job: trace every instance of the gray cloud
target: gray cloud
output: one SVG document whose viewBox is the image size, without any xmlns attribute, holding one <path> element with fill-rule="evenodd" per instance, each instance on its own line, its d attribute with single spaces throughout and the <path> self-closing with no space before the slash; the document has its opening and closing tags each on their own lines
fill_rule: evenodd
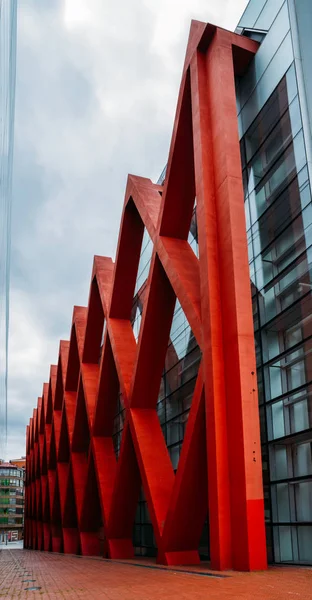
<svg viewBox="0 0 312 600">
<path fill-rule="evenodd" d="M 93 254 L 114 255 L 127 175 L 130 171 L 156 179 L 166 162 L 187 38 L 191 18 L 214 22 L 233 30 L 247 0 L 219 0 L 218 4 L 203 0 L 139 0 L 114 2 L 110 0 L 19 0 L 15 159 L 14 165 L 11 294 L 11 322 L 9 368 L 9 456 L 23 454 L 25 427 L 49 374 L 49 365 L 57 361 L 59 338 L 68 339 L 73 305 L 87 303 Z"/>
</svg>

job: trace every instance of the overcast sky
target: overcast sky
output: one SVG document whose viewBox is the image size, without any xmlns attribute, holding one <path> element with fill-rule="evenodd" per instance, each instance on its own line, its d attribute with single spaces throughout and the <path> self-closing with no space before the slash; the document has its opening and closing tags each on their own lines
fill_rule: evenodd
<svg viewBox="0 0 312 600">
<path fill-rule="evenodd" d="M 127 174 L 132 173 L 157 179 L 167 159 L 179 84 L 191 18 L 218 24 L 233 31 L 248 0 L 19 0 L 14 170 L 13 193 L 10 342 L 9 347 L 9 426 L 8 459 L 25 454 L 25 427 L 49 374 L 49 365 L 57 363 L 59 339 L 69 339 L 73 305 L 87 305 L 93 254 L 114 256 Z"/>
</svg>

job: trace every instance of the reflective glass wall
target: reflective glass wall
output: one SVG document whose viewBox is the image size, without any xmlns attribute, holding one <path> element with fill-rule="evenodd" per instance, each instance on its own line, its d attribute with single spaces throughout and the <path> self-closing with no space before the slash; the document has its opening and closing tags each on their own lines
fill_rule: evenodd
<svg viewBox="0 0 312 600">
<path fill-rule="evenodd" d="M 306 145 L 308 132 L 303 128 L 302 99 L 298 91 L 298 74 L 294 60 L 293 33 L 290 28 L 288 3 L 269 0 L 263 5 L 267 12 L 272 8 L 272 20 L 266 22 L 267 34 L 246 76 L 237 81 L 237 94 L 245 204 L 258 375 L 259 401 L 263 457 L 263 469 L 268 552 L 270 561 L 312 564 L 312 402 L 310 393 L 312 370 L 312 295 L 312 286 L 310 265 L 312 236 L 312 207 Z M 256 3 L 252 1 L 250 9 L 255 10 Z M 247 11 L 241 22 L 248 17 Z"/>
<path fill-rule="evenodd" d="M 241 148 L 253 307 L 258 369 L 259 395 L 262 430 L 264 474 L 268 544 L 275 561 L 312 562 L 312 462 L 311 458 L 312 424 L 312 406 L 309 389 L 312 373 L 312 308 L 310 259 L 312 247 L 312 210 L 310 189 L 294 67 L 292 65 L 241 140 Z"/>
</svg>

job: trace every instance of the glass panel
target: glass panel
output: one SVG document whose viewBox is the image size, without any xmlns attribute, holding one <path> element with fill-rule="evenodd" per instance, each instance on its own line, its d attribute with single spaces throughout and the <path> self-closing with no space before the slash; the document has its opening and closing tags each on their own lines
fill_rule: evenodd
<svg viewBox="0 0 312 600">
<path fill-rule="evenodd" d="M 261 79 L 265 72 L 269 67 L 271 62 L 274 61 L 274 57 L 287 33 L 289 30 L 289 24 L 287 3 L 285 3 L 276 20 L 272 29 L 268 32 L 261 45 L 249 69 L 242 79 L 242 83 L 240 86 L 240 102 L 242 107 L 245 104 L 257 84 L 259 86 Z M 268 29 L 268 25 L 271 25 L 273 19 L 271 14 L 271 19 L 267 20 L 267 26 L 261 27 L 255 26 L 256 29 Z M 271 6 L 275 4 L 276 0 L 271 0 L 266 4 Z M 275 7 L 274 18 L 279 10 L 278 9 Z M 280 7 L 284 0 L 279 0 Z M 275 83 L 279 83 L 277 79 Z M 263 19 L 261 24 L 264 24 Z"/>
<path fill-rule="evenodd" d="M 281 437 L 285 435 L 284 410 L 283 412 L 283 401 L 276 403 L 271 406 L 272 416 L 273 438 L 273 439 Z"/>
<path fill-rule="evenodd" d="M 273 94 L 257 117 L 252 125 L 249 129 L 244 138 L 245 144 L 241 145 L 246 148 L 246 161 L 249 162 L 260 146 L 278 122 L 282 114 L 287 110 L 288 104 L 287 85 L 286 78 L 283 78 Z M 245 166 L 245 161 L 242 165 Z"/>
<path fill-rule="evenodd" d="M 312 365 L 311 362 L 312 340 L 310 339 L 295 350 L 285 354 L 278 360 L 266 366 L 264 370 L 265 378 L 266 401 L 275 398 L 307 383 L 307 379 L 310 378 Z"/>
<path fill-rule="evenodd" d="M 284 145 L 279 148 L 267 148 L 271 140 L 271 136 L 251 162 L 248 168 L 248 189 L 250 196 L 251 222 L 254 223 L 264 212 L 280 195 L 284 190 L 292 181 L 297 173 L 302 167 L 305 161 L 304 149 L 302 132 L 298 133 L 294 141 L 284 150 Z M 277 160 L 275 160 L 276 154 L 268 163 L 270 152 L 277 152 Z M 278 140 L 271 141 L 277 144 Z M 278 135 L 278 130 L 273 132 Z M 280 155 L 279 156 L 279 152 L 284 152 Z"/>
<path fill-rule="evenodd" d="M 266 2 L 266 0 L 251 0 L 248 4 L 241 18 L 239 23 L 239 27 L 248 28 L 252 28 L 254 25 Z"/>
<path fill-rule="evenodd" d="M 261 289 L 286 268 L 312 244 L 312 206 L 310 203 L 305 209 L 291 224 L 262 254 L 256 261 L 257 267 L 257 285 L 259 290 Z M 306 223 L 308 227 L 305 229 Z"/>
<path fill-rule="evenodd" d="M 197 257 L 199 257 L 198 237 L 197 220 L 196 201 L 195 199 L 195 204 L 191 221 L 189 234 L 188 237 L 188 241 L 192 249 Z"/>
<path fill-rule="evenodd" d="M 115 415 L 113 423 L 113 441 L 116 458 L 118 458 L 120 450 L 122 435 L 124 424 L 125 414 L 125 410 L 123 406 L 121 394 L 119 394 L 116 409 Z"/>
<path fill-rule="evenodd" d="M 284 0 L 270 0 L 266 2 L 266 3 L 257 20 L 255 24 L 255 28 L 260 29 L 267 29 L 273 25 L 272 30 L 274 34 L 281 29 L 284 34 L 284 36 L 289 28 L 289 23 L 287 6 L 287 2 Z M 280 10 L 283 4 L 284 3 L 282 10 Z"/>
<path fill-rule="evenodd" d="M 267 361 L 276 357 L 280 354 L 308 338 L 312 336 L 312 296 L 309 292 L 303 298 L 264 328 L 262 330 L 262 344 L 263 360 Z"/>
<path fill-rule="evenodd" d="M 295 477 L 300 477 L 312 474 L 311 446 L 311 442 L 308 442 L 300 444 L 294 445 L 292 449 L 293 467 L 293 472 Z"/>
<path fill-rule="evenodd" d="M 277 445 L 270 448 L 270 456 L 271 478 L 274 480 L 285 479 L 288 477 L 287 454 L 287 449 L 285 445 Z"/>
<path fill-rule="evenodd" d="M 170 339 L 172 346 L 172 352 L 176 354 L 178 359 L 183 358 L 196 344 L 194 337 L 188 322 L 180 304 L 177 298 L 170 334 Z"/>
<path fill-rule="evenodd" d="M 286 73 L 286 77 L 288 96 L 288 98 L 289 104 L 297 94 L 297 84 L 294 63 L 293 63 Z"/>
<path fill-rule="evenodd" d="M 312 526 L 302 526 L 297 528 L 298 534 L 299 561 L 303 562 L 312 563 Z"/>
<path fill-rule="evenodd" d="M 274 529 L 274 533 L 277 534 L 274 538 L 275 546 L 279 548 L 279 562 L 289 562 L 293 560 L 292 538 L 291 533 L 291 528 L 288 526 L 281 526 Z"/>
<path fill-rule="evenodd" d="M 135 318 L 133 322 L 133 330 L 136 341 L 138 341 L 142 316 L 141 314 L 142 308 L 138 305 L 137 304 L 136 309 Z"/>
<path fill-rule="evenodd" d="M 268 439 L 270 440 L 296 433 L 310 428 L 312 424 L 311 421 L 312 409 L 311 392 L 310 388 L 306 388 L 277 402 L 267 407 L 268 433 Z"/>
<path fill-rule="evenodd" d="M 138 292 L 146 280 L 148 276 L 149 270 L 153 249 L 153 245 L 150 236 L 145 228 L 142 242 L 142 246 L 140 258 L 136 283 L 135 288 L 135 294 Z"/>
<path fill-rule="evenodd" d="M 281 44 L 278 50 L 274 56 L 250 97 L 244 106 L 241 112 L 243 130 L 245 133 L 272 93 L 274 89 L 293 62 L 293 54 L 292 43 L 290 33 L 288 33 Z"/>
<path fill-rule="evenodd" d="M 145 227 L 142 242 L 141 251 L 136 282 L 131 315 L 131 321 L 135 338 L 138 342 L 140 328 L 146 287 L 146 283 L 148 278 L 150 267 L 153 250 L 153 243 Z"/>
<path fill-rule="evenodd" d="M 272 496 L 273 516 L 273 520 L 281 523 L 290 521 L 290 508 L 289 491 L 289 487 L 287 483 L 281 483 L 272 487 Z"/>
<path fill-rule="evenodd" d="M 293 486 L 294 490 L 296 507 L 296 520 L 305 522 L 312 521 L 312 481 L 303 481 L 294 484 Z"/>
</svg>

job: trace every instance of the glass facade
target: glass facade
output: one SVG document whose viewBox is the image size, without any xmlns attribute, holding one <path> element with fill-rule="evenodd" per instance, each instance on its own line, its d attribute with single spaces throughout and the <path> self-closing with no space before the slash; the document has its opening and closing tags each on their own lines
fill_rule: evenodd
<svg viewBox="0 0 312 600">
<path fill-rule="evenodd" d="M 276 561 L 312 562 L 312 513 L 311 408 L 309 388 L 312 373 L 311 352 L 311 311 L 312 307 L 310 270 L 312 219 L 311 195 L 294 65 L 292 65 L 241 140 L 241 149 L 252 294 L 254 311 L 254 324 L 257 353 L 260 410 L 262 431 L 266 521 L 268 544 L 271 556 Z"/>
<path fill-rule="evenodd" d="M 294 44 L 296 36 L 291 20 L 292 0 L 274 2 L 270 0 L 261 3 L 251 0 L 239 24 L 238 31 L 244 35 L 244 27 L 265 29 L 266 35 L 246 75 L 237 80 L 237 99 L 245 205 L 258 377 L 259 403 L 263 460 L 263 473 L 269 561 L 312 564 L 312 457 L 311 453 L 312 425 L 310 391 L 312 370 L 311 353 L 311 330 L 312 288 L 310 270 L 312 219 L 309 154 L 310 134 L 304 119 L 305 99 L 302 92 L 298 62 L 298 50 Z"/>
</svg>

